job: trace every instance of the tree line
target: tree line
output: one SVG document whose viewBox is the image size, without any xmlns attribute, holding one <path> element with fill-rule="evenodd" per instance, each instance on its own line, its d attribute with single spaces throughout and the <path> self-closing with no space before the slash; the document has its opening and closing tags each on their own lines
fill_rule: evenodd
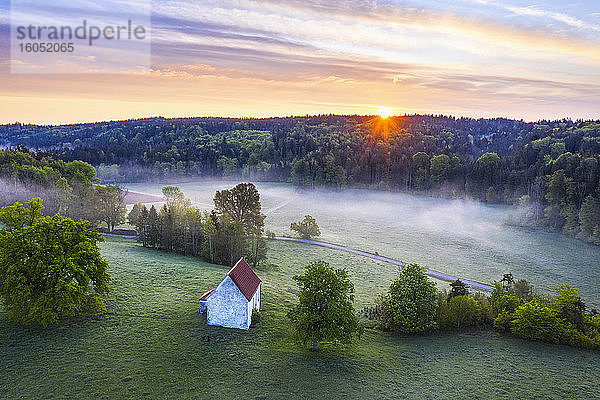
<svg viewBox="0 0 600 400">
<path fill-rule="evenodd" d="M 391 283 L 387 292 L 380 295 L 374 305 L 364 308 L 360 314 L 366 323 L 362 324 L 354 309 L 354 286 L 346 270 L 333 268 L 326 261 L 316 260 L 305 267 L 305 274 L 293 276 L 298 286 L 298 302 L 289 309 L 288 315 L 294 327 L 296 338 L 304 344 L 312 344 L 312 350 L 317 351 L 319 342 L 348 343 L 366 327 L 401 334 L 422 334 L 437 331 L 459 331 L 467 329 L 492 329 L 524 338 L 591 349 L 600 350 L 600 314 L 595 310 L 588 311 L 575 289 L 567 285 L 560 285 L 553 296 L 537 294 L 531 284 L 525 280 L 514 281 L 512 274 L 506 274 L 499 282 L 495 282 L 491 295 L 487 296 L 478 292 L 472 293 L 462 281 L 456 280 L 450 284 L 451 290 L 438 291 L 435 283 L 427 277 L 423 268 L 416 264 L 409 264 L 400 271 L 397 278 Z"/>
<path fill-rule="evenodd" d="M 514 219 L 513 223 L 557 231 L 595 243 L 600 243 L 600 122 L 561 120 L 530 123 L 505 119 L 474 119 L 427 115 L 394 117 L 384 120 L 371 116 L 320 115 L 322 116 L 256 119 L 212 118 L 167 119 L 161 118 L 59 126 L 43 126 L 16 124 L 0 126 L 0 143 L 41 148 L 68 162 L 82 160 L 96 166 L 101 177 L 125 181 L 139 181 L 177 176 L 233 176 L 259 180 L 287 181 L 303 187 L 365 187 L 457 197 L 468 197 L 491 203 L 521 204 L 522 212 Z"/>
<path fill-rule="evenodd" d="M 595 310 L 587 310 L 576 289 L 566 285 L 559 285 L 554 296 L 537 294 L 531 284 L 524 280 L 515 281 L 511 274 L 507 274 L 499 281 L 494 283 L 494 288 L 490 296 L 470 292 L 465 284 L 459 280 L 452 283 L 450 291 L 438 291 L 435 284 L 425 274 L 423 268 L 415 264 L 410 264 L 401 271 L 398 277 L 390 286 L 388 292 L 381 295 L 375 305 L 364 309 L 362 314 L 370 321 L 369 326 L 382 330 L 396 332 L 403 334 L 416 334 L 439 330 L 448 331 L 472 328 L 489 329 L 510 333 L 525 338 L 592 349 L 600 349 L 600 314 Z"/>
<path fill-rule="evenodd" d="M 128 217 L 130 224 L 136 227 L 137 237 L 144 246 L 201 257 L 211 262 L 229 265 L 244 256 L 256 266 L 266 255 L 266 243 L 262 237 L 265 216 L 261 214 L 260 194 L 252 183 L 238 185 L 230 190 L 217 191 L 214 198 L 215 209 L 209 214 L 191 206 L 178 187 L 169 186 L 162 189 L 167 203 L 158 210 L 153 206 L 148 209 L 144 204 L 135 204 Z M 25 202 L 34 197 L 44 197 L 44 214 L 49 215 L 59 214 L 77 221 L 85 220 L 90 227 L 111 232 L 119 225 L 125 222 L 127 216 L 125 200 L 128 191 L 116 185 L 100 185 L 93 165 L 80 161 L 67 162 L 58 160 L 43 152 L 33 152 L 25 148 L 0 150 L 0 178 L 6 182 L 2 185 L 0 205 L 8 205 L 19 201 Z"/>
<path fill-rule="evenodd" d="M 95 168 L 89 164 L 79 160 L 68 162 L 53 158 L 50 154 L 42 152 L 33 152 L 23 147 L 16 149 L 0 150 L 0 206 L 19 202 L 23 203 L 37 197 L 45 199 L 43 211 L 46 215 L 58 214 L 76 220 L 87 220 L 93 228 L 102 224 L 106 224 L 106 229 L 109 233 L 118 225 L 125 222 L 126 211 L 125 198 L 127 190 L 115 185 L 99 185 L 100 181 L 97 177 Z"/>
<path fill-rule="evenodd" d="M 261 214 L 260 194 L 252 183 L 241 183 L 229 190 L 216 191 L 214 198 L 215 208 L 209 213 L 192 206 L 178 187 L 168 186 L 162 189 L 167 202 L 157 211 L 153 204 L 149 209 L 143 204 L 139 203 L 134 205 L 128 216 L 129 223 L 135 227 L 137 240 L 145 247 L 199 257 L 212 263 L 227 265 L 232 265 L 243 256 L 255 267 L 266 258 L 267 249 L 265 240 L 262 236 L 265 216 Z"/>
</svg>

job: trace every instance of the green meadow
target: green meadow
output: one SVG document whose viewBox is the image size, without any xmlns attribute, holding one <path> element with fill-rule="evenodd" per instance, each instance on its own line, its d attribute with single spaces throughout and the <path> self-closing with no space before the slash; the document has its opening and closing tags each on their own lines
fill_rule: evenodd
<svg viewBox="0 0 600 400">
<path fill-rule="evenodd" d="M 468 398 L 493 399 L 589 399 L 600 398 L 600 353 L 524 340 L 487 331 L 478 331 L 410 337 L 368 330 L 351 345 L 340 347 L 327 344 L 316 354 L 295 342 L 286 313 L 295 298 L 296 288 L 292 277 L 316 257 L 348 270 L 356 288 L 356 310 L 373 303 L 379 293 L 385 291 L 398 272 L 396 266 L 339 251 L 297 243 L 269 241 L 268 261 L 256 270 L 263 282 L 263 321 L 249 332 L 207 326 L 203 317 L 198 315 L 198 297 L 221 280 L 230 268 L 207 263 L 199 259 L 145 249 L 132 239 L 109 237 L 101 246 L 103 256 L 109 261 L 114 290 L 107 299 L 107 313 L 98 317 L 72 319 L 45 330 L 11 324 L 0 305 L 0 366 L 4 374 L 0 384 L 0 399 L 113 399 L 204 399 L 225 398 L 276 399 L 408 398 L 421 399 Z M 531 281 L 539 290 L 548 291 L 556 284 L 569 283 L 579 288 L 586 304 L 598 307 L 600 249 L 557 235 L 516 230 L 503 225 L 504 218 L 513 211 L 510 207 L 491 207 L 468 201 L 439 199 L 363 190 L 300 193 L 293 202 L 267 215 L 266 228 L 278 234 L 290 234 L 289 223 L 309 213 L 318 219 L 323 240 L 422 264 L 466 278 L 489 282 L 507 271 Z M 233 187 L 235 182 L 213 181 L 178 185 L 196 206 L 209 210 L 215 190 Z M 291 185 L 259 183 L 263 210 L 268 210 L 295 196 Z M 159 195 L 162 184 L 131 184 L 129 190 Z M 448 283 L 437 282 L 441 289 Z"/>
<path fill-rule="evenodd" d="M 269 242 L 269 262 L 256 270 L 263 281 L 263 319 L 259 326 L 248 332 L 208 326 L 198 314 L 198 298 L 203 291 L 216 285 L 227 271 L 227 267 L 208 264 L 197 259 L 145 249 L 130 239 L 109 238 L 102 245 L 102 252 L 109 262 L 114 289 L 107 302 L 108 313 L 94 318 L 75 319 L 45 330 L 14 325 L 0 315 L 0 367 L 4 372 L 0 387 L 0 398 L 13 399 L 52 398 L 56 399 L 169 398 L 195 399 L 222 398 L 277 399 L 407 398 L 424 399 L 452 398 L 574 398 L 587 399 L 600 398 L 597 384 L 600 380 L 600 355 L 594 352 L 523 340 L 488 332 L 473 332 L 412 337 L 399 336 L 367 330 L 354 344 L 344 347 L 324 346 L 321 352 L 313 353 L 292 341 L 291 327 L 285 316 L 287 308 L 294 300 L 295 287 L 291 278 L 311 259 L 324 258 L 337 267 L 346 266 L 356 285 L 357 309 L 369 303 L 397 273 L 392 267 L 345 253 L 301 244 Z"/>
<path fill-rule="evenodd" d="M 517 210 L 513 207 L 496 205 L 491 206 L 472 201 L 443 199 L 371 190 L 353 190 L 303 192 L 291 203 L 269 214 L 265 221 L 265 228 L 281 235 L 293 235 L 288 226 L 308 213 L 317 219 L 322 235 L 318 239 L 398 259 L 407 262 L 415 262 L 458 277 L 484 282 L 499 280 L 503 274 L 511 272 L 516 279 L 528 279 L 539 291 L 551 293 L 556 285 L 565 283 L 578 288 L 582 297 L 588 306 L 600 309 L 600 248 L 559 234 L 523 230 L 507 226 L 504 221 Z M 211 210 L 214 191 L 233 187 L 237 182 L 204 181 L 178 184 L 181 189 L 198 207 Z M 260 182 L 256 183 L 264 210 L 268 210 L 296 196 L 292 185 Z M 163 184 L 130 184 L 129 190 L 160 195 Z M 390 282 L 382 282 L 386 287 Z"/>
</svg>

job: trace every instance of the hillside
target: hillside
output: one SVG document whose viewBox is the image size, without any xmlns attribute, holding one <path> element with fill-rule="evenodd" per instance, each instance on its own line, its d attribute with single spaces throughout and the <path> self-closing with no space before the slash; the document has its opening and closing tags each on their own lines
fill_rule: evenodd
<svg viewBox="0 0 600 400">
<path fill-rule="evenodd" d="M 121 182 L 161 181 L 169 178 L 234 176 L 252 180 L 291 182 L 300 187 L 365 187 L 407 191 L 455 197 L 469 197 L 490 203 L 519 203 L 523 211 L 514 224 L 557 231 L 595 243 L 600 243 L 600 121 L 541 121 L 534 123 L 503 119 L 475 119 L 438 116 L 411 116 L 395 117 L 322 115 L 322 116 L 255 119 L 209 118 L 167 119 L 159 118 L 57 126 L 45 126 L 14 124 L 0 126 L 0 145 L 13 147 L 19 145 L 42 150 L 66 161 L 81 160 L 96 166 L 100 177 Z"/>
</svg>

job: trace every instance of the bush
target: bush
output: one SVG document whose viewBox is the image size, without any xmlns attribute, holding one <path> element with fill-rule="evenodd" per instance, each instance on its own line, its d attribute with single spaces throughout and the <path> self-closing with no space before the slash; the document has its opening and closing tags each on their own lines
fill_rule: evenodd
<svg viewBox="0 0 600 400">
<path fill-rule="evenodd" d="M 459 329 L 478 325 L 481 321 L 482 312 L 481 307 L 475 299 L 467 296 L 452 296 L 449 301 L 441 302 L 439 312 L 439 325 L 440 329 Z"/>
<path fill-rule="evenodd" d="M 587 336 L 581 332 L 572 328 L 568 328 L 570 329 L 565 330 L 561 343 L 567 344 L 571 346 L 576 347 L 591 349 L 600 349 L 600 343 L 596 337 L 595 341 L 594 338 Z"/>
<path fill-rule="evenodd" d="M 38 324 L 44 327 L 58 323 L 62 318 L 78 315 L 95 315 L 103 313 L 106 309 L 102 296 L 110 291 L 110 276 L 107 271 L 108 263 L 102 258 L 98 244 L 104 240 L 101 235 L 88 229 L 89 222 L 82 220 L 76 222 L 59 214 L 41 217 L 42 203 L 40 199 L 34 199 L 22 205 L 16 202 L 13 206 L 3 207 L 0 211 L 0 290 L 0 295 L 11 319 L 18 322 L 28 324 Z"/>
<path fill-rule="evenodd" d="M 502 313 L 498 314 L 498 316 L 494 319 L 493 324 L 495 329 L 500 330 L 498 331 L 509 332 L 511 329 L 511 322 L 513 318 L 513 314 L 507 311 L 503 311 Z"/>
<path fill-rule="evenodd" d="M 578 294 L 577 290 L 567 285 L 562 285 L 557 288 L 557 293 L 550 305 L 557 313 L 559 317 L 576 329 L 582 332 L 585 331 L 585 306 Z"/>
<path fill-rule="evenodd" d="M 524 279 L 520 279 L 520 280 L 514 283 L 510 289 L 510 294 L 516 297 L 527 301 L 531 301 L 534 297 L 533 287 L 528 281 Z"/>
<path fill-rule="evenodd" d="M 562 343 L 565 336 L 565 328 L 562 320 L 558 317 L 557 312 L 548 306 L 537 301 L 531 301 L 520 306 L 514 313 L 514 318 L 511 324 L 511 332 L 521 337 L 535 339 L 553 343 Z"/>
<path fill-rule="evenodd" d="M 600 314 L 594 313 L 593 309 L 592 312 L 585 314 L 585 321 L 588 326 L 593 329 L 600 330 Z"/>
<path fill-rule="evenodd" d="M 306 215 L 303 220 L 297 222 L 292 222 L 290 226 L 291 230 L 296 232 L 301 238 L 305 239 L 309 239 L 313 237 L 320 236 L 321 234 L 317 223 L 315 219 L 310 215 Z"/>
<path fill-rule="evenodd" d="M 510 331 L 520 337 L 590 349 L 600 349 L 600 316 L 593 313 L 585 313 L 585 307 L 576 290 L 566 285 L 561 285 L 557 290 L 557 294 L 552 298 L 538 298 L 527 302 L 505 292 L 495 292 L 491 295 L 496 310 L 501 310 L 494 321 L 494 327 L 501 331 Z M 520 292 L 526 295 L 530 293 L 526 284 L 522 286 L 526 289 Z M 520 302 L 519 306 L 513 307 Z"/>
<path fill-rule="evenodd" d="M 512 313 L 522 304 L 523 304 L 524 300 L 506 292 L 499 283 L 496 283 L 493 292 L 489 299 L 491 318 L 496 319 L 501 313 L 505 312 Z"/>
<path fill-rule="evenodd" d="M 492 307 L 490 301 L 490 297 L 487 295 L 479 292 L 475 292 L 469 296 L 476 300 L 480 307 L 481 311 L 480 324 L 487 324 L 492 325 L 494 320 L 492 316 Z"/>
</svg>

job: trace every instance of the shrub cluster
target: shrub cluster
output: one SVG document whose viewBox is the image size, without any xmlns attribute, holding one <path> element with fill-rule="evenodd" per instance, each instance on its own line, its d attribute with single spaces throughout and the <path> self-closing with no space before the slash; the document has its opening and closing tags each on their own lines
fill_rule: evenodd
<svg viewBox="0 0 600 400">
<path fill-rule="evenodd" d="M 575 289 L 567 285 L 562 285 L 557 288 L 554 296 L 547 298 L 540 296 L 535 296 L 530 299 L 519 297 L 509 288 L 497 284 L 489 300 L 491 307 L 494 328 L 501 331 L 510 332 L 520 337 L 592 349 L 600 349 L 600 315 L 594 310 L 587 312 L 584 304 Z"/>
<path fill-rule="evenodd" d="M 260 311 L 255 309 L 252 311 L 251 318 L 251 326 L 254 327 L 260 323 L 262 316 Z"/>
<path fill-rule="evenodd" d="M 592 349 L 600 349 L 600 315 L 594 309 L 586 313 L 586 307 L 575 289 L 567 285 L 557 287 L 555 296 L 544 296 L 535 294 L 531 285 L 525 280 L 513 281 L 510 274 L 505 275 L 502 281 L 496 283 L 490 296 L 479 293 L 470 293 L 467 287 L 460 281 L 452 282 L 450 291 L 437 291 L 433 282 L 429 280 L 420 266 L 412 263 L 401 271 L 398 278 L 391 285 L 387 293 L 380 296 L 374 306 L 363 309 L 363 316 L 369 321 L 368 325 L 378 329 L 406 334 L 424 333 L 430 331 L 453 331 L 476 327 L 491 329 L 516 335 L 520 337 L 548 342 Z"/>
</svg>

